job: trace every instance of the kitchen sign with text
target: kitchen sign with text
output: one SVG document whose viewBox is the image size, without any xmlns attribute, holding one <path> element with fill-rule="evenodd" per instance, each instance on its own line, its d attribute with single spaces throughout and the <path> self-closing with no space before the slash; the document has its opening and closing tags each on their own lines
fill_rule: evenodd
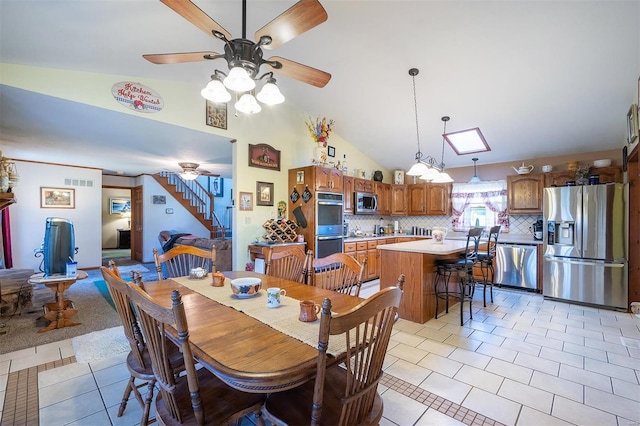
<svg viewBox="0 0 640 426">
<path fill-rule="evenodd" d="M 115 100 L 121 104 L 129 108 L 137 111 L 149 113 L 161 111 L 164 105 L 163 99 L 152 89 L 139 83 L 125 81 L 114 84 L 112 88 L 112 94 Z"/>
</svg>

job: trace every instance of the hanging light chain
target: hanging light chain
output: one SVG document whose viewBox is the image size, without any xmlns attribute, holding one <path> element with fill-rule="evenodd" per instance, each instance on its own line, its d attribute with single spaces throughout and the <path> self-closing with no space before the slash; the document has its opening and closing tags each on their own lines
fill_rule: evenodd
<svg viewBox="0 0 640 426">
<path fill-rule="evenodd" d="M 414 107 L 415 114 L 416 134 L 417 140 L 418 150 L 416 154 L 416 159 L 422 159 L 422 154 L 420 149 L 419 134 L 418 115 L 416 90 L 415 77 L 420 71 L 416 68 L 410 68 L 409 73 L 412 77 L 413 85 Z"/>
</svg>

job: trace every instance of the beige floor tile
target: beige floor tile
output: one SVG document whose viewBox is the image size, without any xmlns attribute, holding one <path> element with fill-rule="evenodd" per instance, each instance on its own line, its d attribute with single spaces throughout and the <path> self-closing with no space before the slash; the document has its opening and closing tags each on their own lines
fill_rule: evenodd
<svg viewBox="0 0 640 426">
<path fill-rule="evenodd" d="M 452 335 L 443 342 L 446 344 L 452 345 L 454 346 L 472 351 L 475 351 L 483 342 L 476 340 L 457 335 Z"/>
<path fill-rule="evenodd" d="M 571 365 L 578 368 L 583 368 L 584 364 L 584 357 L 559 350 L 543 347 L 540 353 L 540 358 L 542 358 L 558 362 L 562 364 L 566 364 Z"/>
<path fill-rule="evenodd" d="M 24 357 L 31 356 L 36 354 L 35 347 L 30 347 L 32 348 L 28 348 L 17 351 L 0 354 L 0 361 L 3 361 L 17 359 Z"/>
<path fill-rule="evenodd" d="M 565 332 L 566 326 L 562 324 L 555 322 L 559 318 L 563 318 L 558 316 L 552 316 L 551 321 L 547 321 L 535 320 L 532 325 L 536 327 L 546 328 L 548 330 L 552 330 L 560 332 Z"/>
<path fill-rule="evenodd" d="M 10 371 L 13 372 L 36 366 L 50 362 L 61 360 L 60 352 L 58 348 L 49 348 L 41 352 L 29 355 L 21 356 L 12 360 L 11 364 Z"/>
<path fill-rule="evenodd" d="M 383 362 L 383 370 L 387 369 L 388 367 L 398 360 L 398 358 L 387 353 Z"/>
<path fill-rule="evenodd" d="M 627 356 L 612 353 L 608 355 L 608 363 L 616 365 L 633 369 L 640 367 L 640 362 L 638 359 Z"/>
<path fill-rule="evenodd" d="M 594 359 L 605 362 L 607 361 L 607 355 L 606 351 L 599 349 L 591 348 L 586 346 L 578 345 L 569 342 L 565 342 L 562 349 L 566 352 Z"/>
<path fill-rule="evenodd" d="M 125 363 L 120 363 L 122 364 L 113 365 L 110 367 L 99 370 L 94 373 L 95 378 L 97 383 L 100 388 L 119 381 L 130 378 L 130 374 Z"/>
<path fill-rule="evenodd" d="M 474 330 L 470 328 L 461 326 L 459 324 L 459 319 L 452 324 L 450 323 L 446 325 L 439 330 L 443 331 L 448 332 L 453 335 L 466 337 L 470 335 Z"/>
<path fill-rule="evenodd" d="M 490 317 L 485 320 L 485 323 L 491 324 L 497 326 L 510 329 L 513 329 L 514 327 L 517 323 L 514 321 L 510 321 L 499 318 Z"/>
<path fill-rule="evenodd" d="M 528 318 L 532 320 L 547 321 L 551 321 L 551 315 L 549 314 L 544 314 L 540 313 L 536 308 L 536 310 L 523 312 L 522 316 Z"/>
<path fill-rule="evenodd" d="M 384 414 L 379 423 L 379 426 L 400 426 L 395 423 L 385 418 L 384 416 Z"/>
<path fill-rule="evenodd" d="M 447 357 L 457 348 L 451 345 L 431 340 L 427 340 L 420 345 L 416 348 L 442 356 Z"/>
<path fill-rule="evenodd" d="M 407 382 L 417 386 L 432 372 L 430 369 L 402 360 L 398 360 L 389 367 L 385 372 L 386 373 L 401 379 Z"/>
<path fill-rule="evenodd" d="M 391 389 L 389 389 L 382 395 L 384 404 L 384 417 L 399 425 L 413 425 L 423 414 L 426 410 L 428 408 L 421 403 L 407 397 Z"/>
<path fill-rule="evenodd" d="M 596 409 L 559 396 L 555 396 L 551 415 L 566 421 L 577 425 L 610 426 L 618 426 L 617 420 L 615 415 Z"/>
<path fill-rule="evenodd" d="M 88 365 L 75 363 L 66 365 L 56 368 L 44 371 L 38 372 L 38 386 L 41 388 L 64 382 L 71 379 L 92 374 L 91 370 Z"/>
<path fill-rule="evenodd" d="M 463 364 L 459 362 L 440 356 L 436 354 L 430 353 L 422 360 L 417 364 L 420 366 L 443 375 L 450 377 L 452 377 L 462 368 Z"/>
<path fill-rule="evenodd" d="M 107 412 L 105 411 L 101 411 L 78 420 L 74 422 L 69 423 L 65 426 L 89 426 L 87 425 L 96 426 L 112 426 L 112 423 Z M 139 423 L 140 418 L 137 422 Z"/>
<path fill-rule="evenodd" d="M 525 342 L 533 344 L 541 347 L 542 348 L 546 347 L 558 350 L 562 350 L 565 343 L 564 341 L 549 338 L 545 336 L 542 336 L 534 334 L 528 334 L 524 340 Z"/>
<path fill-rule="evenodd" d="M 577 327 L 567 325 L 566 333 L 590 338 L 597 340 L 601 339 L 604 340 L 604 333 L 600 331 L 596 331 L 592 329 L 579 328 Z"/>
<path fill-rule="evenodd" d="M 640 385 L 635 384 L 625 381 L 620 380 L 612 377 L 613 393 L 615 394 L 635 401 L 640 403 Z"/>
<path fill-rule="evenodd" d="M 399 358 L 414 364 L 416 364 L 427 355 L 426 351 L 416 348 L 400 343 L 387 352 L 388 353 Z"/>
<path fill-rule="evenodd" d="M 118 418 L 117 414 L 119 409 L 119 403 L 107 408 L 107 411 L 113 426 L 132 426 L 139 425 L 142 417 L 142 409 L 136 400 L 131 400 L 128 404 L 122 416 Z M 150 415 L 150 419 L 155 416 L 155 410 L 153 405 Z"/>
<path fill-rule="evenodd" d="M 535 388 L 509 379 L 505 379 L 498 392 L 497 395 L 529 407 L 542 412 L 546 414 L 550 414 L 553 401 L 554 394 L 550 392 Z"/>
<path fill-rule="evenodd" d="M 4 391 L 0 391 L 0 419 L 2 419 L 2 413 L 5 400 L 5 396 L 6 392 Z"/>
<path fill-rule="evenodd" d="M 485 368 L 491 359 L 491 357 L 464 349 L 457 348 L 448 358 L 462 363 L 468 365 L 481 369 Z"/>
<path fill-rule="evenodd" d="M 592 407 L 614 414 L 633 421 L 640 424 L 640 406 L 637 401 L 630 399 L 620 397 L 613 394 L 596 389 L 588 387 L 585 390 L 585 404 Z"/>
<path fill-rule="evenodd" d="M 530 382 L 530 386 L 559 395 L 577 402 L 584 402 L 584 386 L 580 383 L 567 379 L 546 374 L 535 370 Z"/>
<path fill-rule="evenodd" d="M 512 329 L 508 329 L 503 327 L 495 327 L 491 334 L 507 338 L 523 341 L 527 336 L 527 332 Z"/>
<path fill-rule="evenodd" d="M 523 353 L 529 354 L 533 356 L 537 356 L 541 350 L 540 346 L 535 344 L 524 342 L 517 340 L 507 338 L 502 345 L 503 348 L 512 350 Z"/>
<path fill-rule="evenodd" d="M 613 391 L 610 377 L 600 373 L 577 368 L 567 365 L 561 365 L 559 375 L 560 378 L 564 379 L 587 386 L 609 392 Z"/>
<path fill-rule="evenodd" d="M 629 353 L 626 347 L 621 343 L 620 338 L 618 338 L 616 342 L 607 341 L 606 338 L 607 335 L 605 335 L 605 341 L 600 341 L 592 339 L 585 338 L 584 346 L 590 348 L 602 350 L 608 352 L 626 355 Z"/>
<path fill-rule="evenodd" d="M 434 372 L 421 383 L 419 387 L 460 405 L 472 388 L 472 387 L 466 384 Z"/>
<path fill-rule="evenodd" d="M 86 374 L 86 375 L 75 377 L 59 383 L 44 387 L 40 387 L 38 392 L 39 400 L 39 407 L 42 408 L 58 403 L 62 401 L 88 393 L 97 389 L 96 383 L 92 374 Z"/>
<path fill-rule="evenodd" d="M 611 364 L 587 358 L 585 360 L 585 370 L 607 375 L 611 377 L 615 377 L 638 385 L 638 381 L 634 371 L 635 370 L 625 367 Z"/>
<path fill-rule="evenodd" d="M 477 368 L 466 365 L 464 365 L 453 378 L 464 383 L 467 383 L 475 388 L 479 388 L 491 393 L 496 394 L 504 379 L 503 377 Z"/>
<path fill-rule="evenodd" d="M 486 367 L 486 371 L 517 381 L 524 384 L 529 384 L 533 373 L 532 369 L 526 367 L 520 366 L 494 358 L 493 358 Z"/>
<path fill-rule="evenodd" d="M 476 320 L 475 315 L 474 317 L 474 321 L 470 321 L 464 326 L 473 330 L 477 330 L 482 331 L 488 333 L 492 333 L 496 326 L 491 324 L 483 323 L 485 322 L 480 322 Z"/>
<path fill-rule="evenodd" d="M 487 343 L 482 343 L 475 352 L 493 357 L 506 361 L 511 362 L 516 358 L 517 352 L 509 349 L 507 349 Z"/>
<path fill-rule="evenodd" d="M 442 342 L 448 338 L 452 334 L 447 332 L 427 327 L 424 328 L 417 332 L 416 334 L 422 337 L 428 338 L 428 339 L 437 341 Z"/>
<path fill-rule="evenodd" d="M 399 319 L 394 325 L 393 329 L 396 330 L 403 331 L 410 334 L 418 334 L 418 332 L 424 328 L 424 325 L 412 322 L 407 320 Z"/>
<path fill-rule="evenodd" d="M 541 336 L 546 336 L 548 329 L 542 327 L 528 326 L 523 324 L 517 323 L 514 327 L 513 329 L 517 331 L 521 331 L 525 332 L 529 335 L 533 334 Z"/>
<path fill-rule="evenodd" d="M 523 406 L 517 421 L 516 426 L 539 426 L 543 425 L 548 426 L 571 426 L 572 424 L 552 416 L 533 409 L 529 407 Z"/>
<path fill-rule="evenodd" d="M 505 338 L 497 335 L 478 330 L 475 330 L 468 338 L 473 340 L 477 340 L 482 342 L 489 343 L 494 345 L 499 346 L 504 342 Z"/>
<path fill-rule="evenodd" d="M 40 409 L 40 426 L 59 426 L 82 419 L 88 416 L 104 410 L 104 406 L 98 390 L 80 395 Z"/>
<path fill-rule="evenodd" d="M 543 372 L 548 374 L 557 376 L 558 374 L 560 364 L 557 362 L 540 358 L 523 353 L 519 353 L 513 363 L 523 366 L 532 368 L 535 370 Z"/>
<path fill-rule="evenodd" d="M 422 416 L 414 426 L 431 426 L 435 425 L 442 426 L 462 426 L 465 424 L 458 421 L 453 418 L 448 416 L 433 409 L 428 409 Z"/>
<path fill-rule="evenodd" d="M 464 406 L 479 413 L 496 420 L 507 425 L 514 425 L 521 408 L 521 404 L 514 402 L 510 400 L 479 389 L 473 388 L 462 404 Z"/>
<path fill-rule="evenodd" d="M 408 345 L 413 347 L 417 346 L 425 340 L 423 337 L 401 331 L 400 331 L 391 336 L 391 340 Z"/>
<path fill-rule="evenodd" d="M 572 342 L 572 343 L 584 345 L 584 341 L 585 337 L 580 335 L 572 334 L 567 333 L 554 330 L 548 330 L 547 337 L 558 340 L 566 342 Z"/>
</svg>

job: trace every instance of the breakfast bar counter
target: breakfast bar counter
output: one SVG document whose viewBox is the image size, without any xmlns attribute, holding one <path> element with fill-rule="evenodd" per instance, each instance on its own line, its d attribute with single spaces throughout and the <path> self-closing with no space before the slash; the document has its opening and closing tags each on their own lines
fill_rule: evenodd
<svg viewBox="0 0 640 426">
<path fill-rule="evenodd" d="M 446 240 L 441 243 L 428 239 L 395 244 L 381 245 L 377 247 L 380 251 L 380 289 L 395 286 L 400 273 L 405 275 L 404 291 L 399 310 L 400 317 L 407 320 L 423 324 L 435 316 L 435 296 L 434 292 L 435 264 L 438 259 L 449 258 L 458 258 L 465 250 L 467 241 L 453 240 Z"/>
</svg>

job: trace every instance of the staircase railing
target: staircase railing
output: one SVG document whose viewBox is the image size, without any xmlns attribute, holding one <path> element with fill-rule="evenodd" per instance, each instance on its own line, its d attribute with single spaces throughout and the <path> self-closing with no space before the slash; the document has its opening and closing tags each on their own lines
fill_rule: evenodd
<svg viewBox="0 0 640 426">
<path fill-rule="evenodd" d="M 177 192 L 181 192 L 183 197 L 191 206 L 195 207 L 198 213 L 203 215 L 206 220 L 211 222 L 219 237 L 224 238 L 226 230 L 214 210 L 214 195 L 208 191 L 196 180 L 186 180 L 176 173 L 165 171 L 161 171 L 160 176 L 167 179 L 167 183 L 175 187 Z"/>
</svg>

